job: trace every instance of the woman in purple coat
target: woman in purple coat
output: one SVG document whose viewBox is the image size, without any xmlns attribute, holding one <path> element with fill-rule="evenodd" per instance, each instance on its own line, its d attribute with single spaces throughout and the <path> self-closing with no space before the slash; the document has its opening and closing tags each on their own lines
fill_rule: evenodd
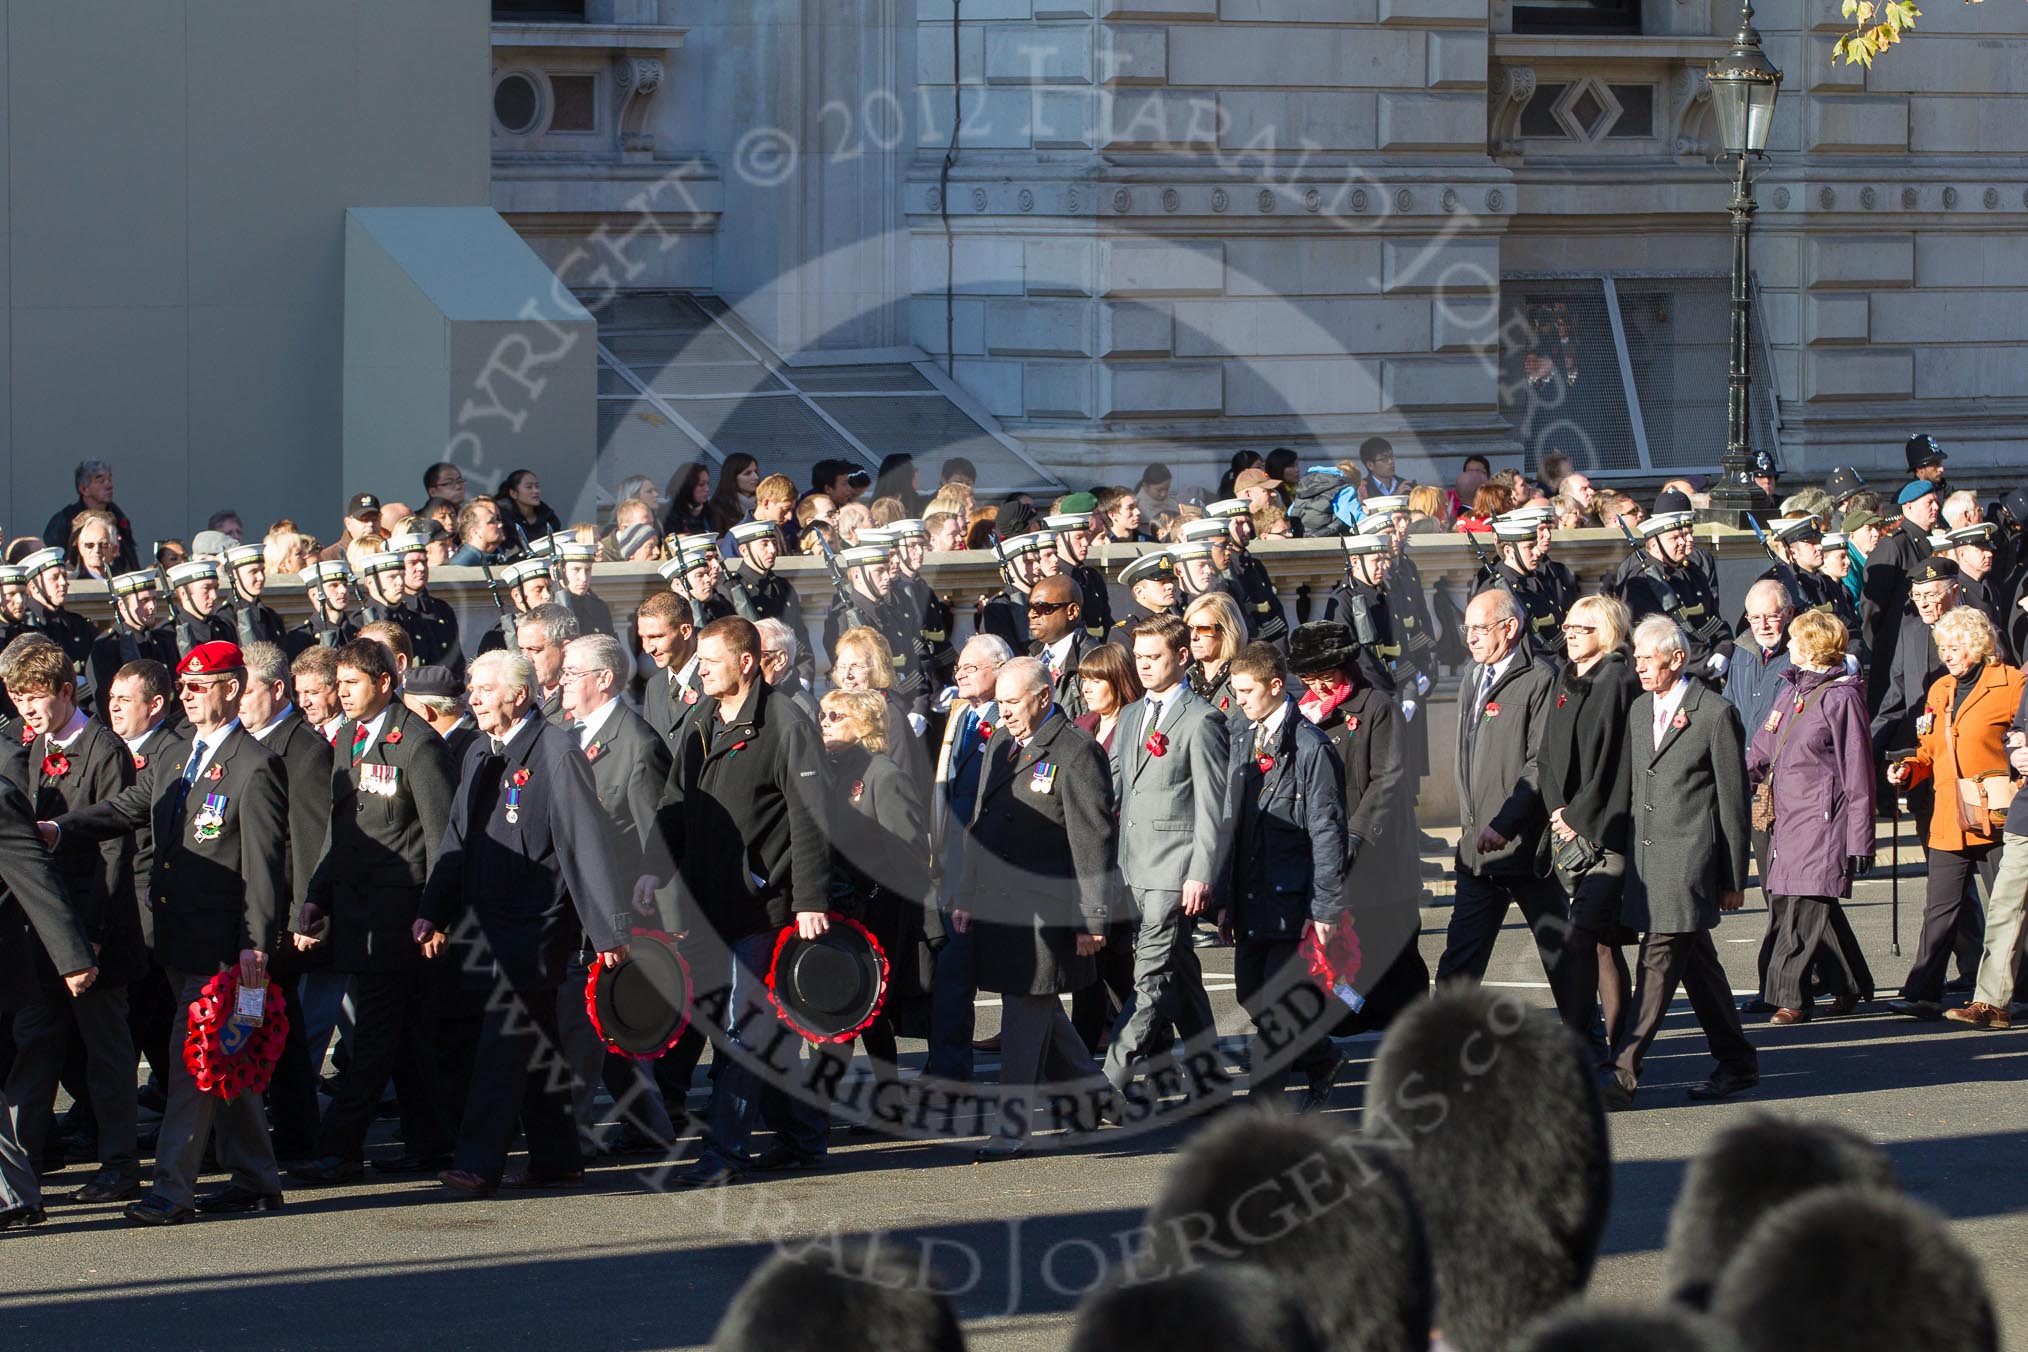
<svg viewBox="0 0 2028 1352">
<path fill-rule="evenodd" d="M 1788 631 L 1792 667 L 1780 675 L 1788 685 L 1754 735 L 1747 757 L 1749 786 L 1771 783 L 1773 810 L 1767 892 L 1788 902 L 1779 909 L 1774 950 L 1767 969 L 1762 998 L 1777 1009 L 1770 1022 L 1782 1026 L 1807 1021 L 1814 1013 L 1807 976 L 1820 951 L 1827 960 L 1818 968 L 1834 986 L 1832 1013 L 1845 1014 L 1873 989 L 1872 977 L 1856 944 L 1833 942 L 1834 927 L 1844 923 L 1838 901 L 1850 897 L 1852 881 L 1871 868 L 1874 845 L 1874 773 L 1863 685 L 1844 671 L 1847 632 L 1842 622 L 1827 612 L 1811 611 L 1797 616 Z"/>
</svg>

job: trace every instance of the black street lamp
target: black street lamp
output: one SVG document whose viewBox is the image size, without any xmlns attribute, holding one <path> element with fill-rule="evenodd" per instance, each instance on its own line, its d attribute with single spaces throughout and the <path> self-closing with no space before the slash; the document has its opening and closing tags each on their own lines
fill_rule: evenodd
<svg viewBox="0 0 2028 1352">
<path fill-rule="evenodd" d="M 1763 52 L 1760 37 L 1752 22 L 1752 3 L 1746 0 L 1732 49 L 1712 63 L 1707 74 L 1722 149 L 1719 158 L 1738 157 L 1738 171 L 1728 208 L 1731 216 L 1733 243 L 1731 283 L 1728 398 L 1728 436 L 1720 480 L 1711 493 L 1710 519 L 1734 526 L 1745 526 L 1748 513 L 1764 514 L 1770 505 L 1750 476 L 1753 466 L 1750 428 L 1750 286 L 1748 236 L 1756 209 L 1749 170 L 1752 160 L 1764 159 L 1781 75 Z"/>
</svg>

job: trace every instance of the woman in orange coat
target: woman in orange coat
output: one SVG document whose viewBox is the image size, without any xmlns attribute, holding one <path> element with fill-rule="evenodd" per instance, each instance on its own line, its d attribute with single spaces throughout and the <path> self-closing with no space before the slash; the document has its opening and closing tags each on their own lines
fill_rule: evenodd
<svg viewBox="0 0 2028 1352">
<path fill-rule="evenodd" d="M 1975 868 L 1990 893 L 2001 850 L 2000 821 L 1983 820 L 1960 804 L 1959 782 L 1993 775 L 2010 776 L 2005 738 L 2023 696 L 2024 673 L 1997 660 L 1994 625 L 1982 612 L 1962 606 L 1939 618 L 1933 636 L 1947 673 L 1932 685 L 1916 723 L 1919 741 L 1915 756 L 1889 767 L 1888 778 L 1897 788 L 1933 777 L 1938 788 L 1927 839 L 1929 872 L 1923 926 L 1915 958 L 1903 985 L 1903 998 L 1889 1005 L 1895 1012 L 1923 1019 L 1939 1019 L 1946 969 L 1958 928 L 1966 927 L 1973 942 L 1982 940 L 1983 920 L 1966 884 Z"/>
</svg>

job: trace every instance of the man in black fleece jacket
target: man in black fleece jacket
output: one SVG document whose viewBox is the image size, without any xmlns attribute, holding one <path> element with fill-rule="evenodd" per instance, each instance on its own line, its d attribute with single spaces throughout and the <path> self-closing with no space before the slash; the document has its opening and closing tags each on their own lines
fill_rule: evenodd
<svg viewBox="0 0 2028 1352">
<path fill-rule="evenodd" d="M 727 617 L 707 625 L 699 636 L 696 661 L 703 699 L 674 749 L 674 760 L 657 817 L 671 857 L 677 861 L 679 915 L 686 930 L 711 932 L 690 954 L 702 1005 L 727 992 L 722 1016 L 703 1020 L 725 1061 L 713 1081 L 707 1143 L 698 1162 L 676 1180 L 685 1186 L 711 1186 L 751 1168 L 813 1168 L 824 1160 L 826 1124 L 823 1116 L 740 1059 L 797 1054 L 798 1039 L 777 1020 L 763 985 L 779 930 L 793 921 L 806 940 L 826 932 L 830 860 L 824 820 L 824 760 L 815 728 L 787 703 L 777 703 L 759 671 L 759 631 L 745 618 Z M 760 1119 L 776 1133 L 776 1144 L 758 1159 L 748 1160 L 743 1145 Z M 640 882 L 652 903 L 653 878 Z"/>
</svg>

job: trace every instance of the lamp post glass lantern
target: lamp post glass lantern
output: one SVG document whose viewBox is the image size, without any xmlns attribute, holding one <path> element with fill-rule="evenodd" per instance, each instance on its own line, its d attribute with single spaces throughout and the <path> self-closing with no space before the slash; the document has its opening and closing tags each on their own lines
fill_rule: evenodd
<svg viewBox="0 0 2028 1352">
<path fill-rule="evenodd" d="M 1727 446 L 1723 458 L 1721 479 L 1712 492 L 1711 519 L 1742 527 L 1750 513 L 1762 512 L 1770 505 L 1750 476 L 1754 456 L 1750 442 L 1750 307 L 1749 234 L 1756 207 L 1749 170 L 1752 160 L 1764 158 L 1782 74 L 1764 54 L 1749 0 L 1744 6 L 1732 49 L 1712 63 L 1707 74 L 1722 150 L 1719 158 L 1736 157 L 1739 162 L 1729 209 L 1732 221 L 1733 251 L 1731 276 Z"/>
</svg>

